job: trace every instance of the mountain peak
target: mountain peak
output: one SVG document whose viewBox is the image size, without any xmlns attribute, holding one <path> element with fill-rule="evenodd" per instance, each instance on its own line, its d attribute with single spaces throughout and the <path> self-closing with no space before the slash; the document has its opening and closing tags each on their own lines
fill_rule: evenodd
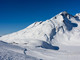
<svg viewBox="0 0 80 60">
<path fill-rule="evenodd" d="M 65 17 L 69 19 L 73 17 L 74 16 L 65 11 L 61 12 L 57 15 L 61 15 L 64 19 Z"/>
<path fill-rule="evenodd" d="M 67 17 L 72 17 L 74 16 L 65 11 L 62 12 L 58 14 L 66 17 L 69 16 Z"/>
<path fill-rule="evenodd" d="M 63 20 L 70 19 L 72 16 L 73 18 L 73 16 L 65 11 L 61 12 L 54 17 L 51 18 L 51 20 L 54 20 L 58 22 L 63 22 Z"/>
</svg>

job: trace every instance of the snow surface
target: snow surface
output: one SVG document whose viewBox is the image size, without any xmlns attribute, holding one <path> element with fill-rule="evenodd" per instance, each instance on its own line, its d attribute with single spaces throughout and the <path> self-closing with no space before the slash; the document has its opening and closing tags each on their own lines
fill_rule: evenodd
<svg viewBox="0 0 80 60">
<path fill-rule="evenodd" d="M 29 59 L 36 60 L 80 60 L 80 36 L 79 38 L 80 34 L 80 13 L 79 13 L 74 16 L 70 14 L 65 11 L 63 12 L 62 12 L 58 14 L 50 19 L 45 21 L 36 22 L 32 24 L 24 29 L 20 30 L 20 31 L 5 35 L 1 37 L 0 38 L 1 42 L 0 40 L 0 46 L 3 46 L 1 47 L 0 48 L 0 58 L 4 60 L 9 60 L 8 58 L 9 56 L 10 60 L 12 59 L 13 60 L 21 60 L 19 59 L 24 60 L 28 59 L 31 60 Z M 3 57 L 6 55 L 7 57 Z M 26 59 L 25 57 L 26 55 Z M 16 55 L 18 56 L 15 56 Z M 20 57 L 21 56 L 23 57 Z M 14 57 L 16 58 L 13 58 Z"/>
<path fill-rule="evenodd" d="M 8 43 L 1 41 L 0 42 L 0 60 L 41 60 L 36 58 L 25 54 L 26 53 L 25 48 L 22 48 L 18 46 L 12 45 Z"/>
</svg>

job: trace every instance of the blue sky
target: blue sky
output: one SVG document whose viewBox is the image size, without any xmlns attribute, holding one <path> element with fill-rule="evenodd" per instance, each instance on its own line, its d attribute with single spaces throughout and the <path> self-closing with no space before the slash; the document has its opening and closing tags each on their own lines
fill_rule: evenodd
<svg viewBox="0 0 80 60">
<path fill-rule="evenodd" d="M 55 15 L 63 11 L 66 11 L 73 15 L 75 15 L 75 14 L 80 12 L 80 0 L 0 0 L 0 35 L 4 35 L 10 33 L 15 32 L 22 29 L 26 27 L 34 22 L 39 21 L 46 21 L 44 20 L 49 19 Z"/>
</svg>

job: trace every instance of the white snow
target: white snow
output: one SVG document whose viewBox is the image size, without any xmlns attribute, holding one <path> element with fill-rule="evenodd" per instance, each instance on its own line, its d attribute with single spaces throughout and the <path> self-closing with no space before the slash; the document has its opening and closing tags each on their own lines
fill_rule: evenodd
<svg viewBox="0 0 80 60">
<path fill-rule="evenodd" d="M 1 58 L 6 54 L 8 53 L 8 51 L 10 52 L 8 56 L 8 57 L 12 58 L 16 56 L 13 55 L 18 54 L 20 55 L 16 57 L 18 58 L 19 56 L 22 60 L 26 60 L 24 58 L 24 56 L 29 56 L 29 59 L 33 59 L 33 60 L 37 59 L 38 60 L 38 59 L 43 60 L 80 60 L 80 36 L 79 38 L 80 34 L 80 15 L 79 13 L 74 16 L 73 16 L 65 11 L 63 12 L 62 12 L 58 14 L 50 19 L 45 21 L 36 22 L 32 24 L 24 29 L 21 30 L 17 32 L 15 32 L 11 34 L 5 35 L 1 37 L 0 38 L 1 42 L 0 40 L 0 47 L 1 45 L 0 49 L 1 55 L 0 54 Z M 14 60 L 21 60 L 19 59 L 15 59 L 17 58 L 13 59 Z M 7 44 L 3 42 L 2 41 L 8 42 L 7 43 Z M 2 52 L 7 51 L 6 53 L 4 53 Z M 25 51 L 23 50 L 27 49 L 27 51 Z M 22 58 L 20 57 L 21 55 L 22 57 Z M 4 48 L 2 48 L 3 46 Z M 3 49 L 3 51 L 1 50 Z M 13 52 L 14 54 L 12 54 Z M 11 53 L 11 57 L 10 55 Z M 7 60 L 7 56 L 6 59 Z M 26 59 L 28 59 L 27 57 Z"/>
<path fill-rule="evenodd" d="M 2 41 L 0 41 L 0 60 L 41 60 L 36 58 L 25 54 L 24 52 L 27 52 L 24 50 L 26 49 L 18 46 L 12 45 Z"/>
</svg>

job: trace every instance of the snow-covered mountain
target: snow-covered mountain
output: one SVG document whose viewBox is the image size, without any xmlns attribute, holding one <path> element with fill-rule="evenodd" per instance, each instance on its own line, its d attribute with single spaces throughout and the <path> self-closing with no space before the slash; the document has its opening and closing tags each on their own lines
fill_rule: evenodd
<svg viewBox="0 0 80 60">
<path fill-rule="evenodd" d="M 20 30 L 20 31 L 5 35 L 1 37 L 0 38 L 1 41 L 0 42 L 1 45 L 0 46 L 2 46 L 5 48 L 0 47 L 0 53 L 1 51 L 0 55 L 1 55 L 0 57 L 2 57 L 6 54 L 2 55 L 4 50 L 6 51 L 7 48 L 6 56 L 9 50 L 10 51 L 10 53 L 8 56 L 7 59 L 8 57 L 11 58 L 10 55 L 11 54 L 14 53 L 12 56 L 13 58 L 16 53 L 19 54 L 20 54 L 19 57 L 20 58 L 21 55 L 23 60 L 25 59 L 23 57 L 25 56 L 26 52 L 24 52 L 24 49 L 27 49 L 27 53 L 26 57 L 28 57 L 24 60 L 28 59 L 39 60 L 37 59 L 44 60 L 80 60 L 80 13 L 79 13 L 74 16 L 70 14 L 65 11 L 64 11 L 60 13 L 48 20 L 44 21 L 36 22 L 32 24 L 24 29 Z M 5 43 L 3 42 L 7 42 L 7 44 Z M 13 60 L 15 60 L 15 59 L 11 59 Z M 18 60 L 20 60 L 20 59 L 16 59 Z M 11 52 L 12 51 L 13 51 L 12 53 Z M 18 46 L 15 46 L 16 45 Z"/>
<path fill-rule="evenodd" d="M 16 43 L 22 43 L 20 44 L 29 43 L 27 44 L 32 43 L 37 43 L 38 41 L 36 40 L 43 41 L 44 41 L 50 44 L 56 44 L 57 43 L 71 45 L 80 45 L 80 40 L 79 42 L 80 38 L 79 35 L 80 37 L 80 21 L 79 17 L 80 19 L 80 14 L 75 14 L 77 15 L 73 16 L 70 14 L 64 11 L 65 12 L 62 12 L 58 14 L 50 19 L 45 21 L 36 22 L 32 24 L 24 29 L 17 32 L 15 32 L 11 34 L 5 35 L 1 37 L 0 36 L 0 40 L 1 40 L 11 43 L 15 42 Z M 29 39 L 32 41 L 27 40 Z"/>
</svg>

